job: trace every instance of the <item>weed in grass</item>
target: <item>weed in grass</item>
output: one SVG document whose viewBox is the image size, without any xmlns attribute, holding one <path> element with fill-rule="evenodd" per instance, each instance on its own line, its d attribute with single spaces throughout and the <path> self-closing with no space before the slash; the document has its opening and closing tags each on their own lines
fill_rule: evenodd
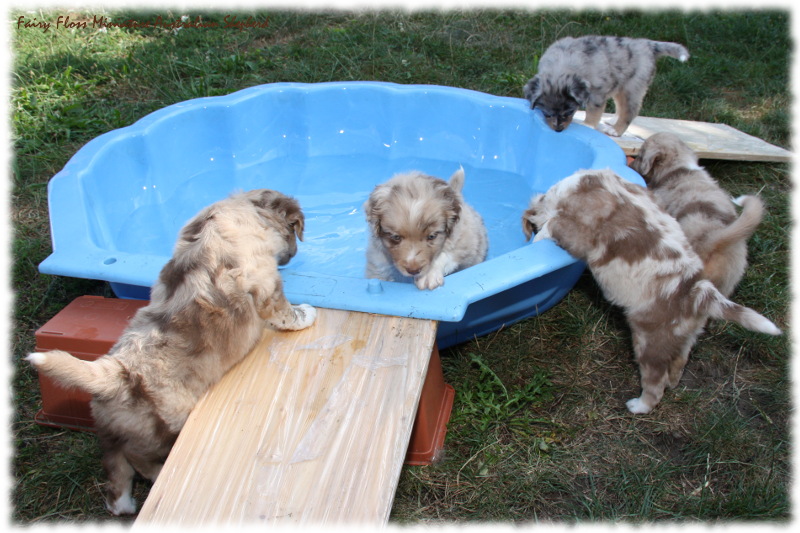
<svg viewBox="0 0 800 533">
<path fill-rule="evenodd" d="M 516 389 L 509 390 L 486 362 L 474 353 L 469 353 L 469 358 L 479 372 L 474 381 L 468 380 L 457 390 L 458 400 L 457 409 L 453 415 L 453 425 L 468 425 L 470 430 L 483 434 L 503 427 L 515 434 L 528 437 L 531 433 L 530 428 L 532 424 L 548 421 L 533 417 L 528 408 L 552 400 L 549 381 L 544 373 L 538 372 L 529 378 L 527 383 Z M 544 442 L 541 446 L 546 447 Z"/>
</svg>

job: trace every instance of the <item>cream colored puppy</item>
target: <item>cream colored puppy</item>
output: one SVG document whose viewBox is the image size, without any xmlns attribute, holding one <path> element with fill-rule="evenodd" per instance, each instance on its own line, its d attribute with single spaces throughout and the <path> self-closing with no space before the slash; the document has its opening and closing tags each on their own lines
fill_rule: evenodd
<svg viewBox="0 0 800 533">
<path fill-rule="evenodd" d="M 623 308 L 632 333 L 635 357 L 640 369 L 642 392 L 640 397 L 629 400 L 626 407 L 633 413 L 648 413 L 659 403 L 667 386 L 676 387 L 688 360 L 689 352 L 709 317 L 733 321 L 751 330 L 776 335 L 782 333 L 772 322 L 754 311 L 728 300 L 711 282 L 704 278 L 702 262 L 689 244 L 676 220 L 659 207 L 645 188 L 626 181 L 609 170 L 579 172 L 557 183 L 548 191 L 533 198 L 523 216 L 523 230 L 528 239 L 536 231 L 535 240 L 550 238 L 574 257 L 585 261 L 607 300 Z"/>
<path fill-rule="evenodd" d="M 202 210 L 182 228 L 172 258 L 163 268 L 152 290 L 150 304 L 139 310 L 110 353 L 92 362 L 80 360 L 63 351 L 30 354 L 27 359 L 39 370 L 66 387 L 82 389 L 92 394 L 91 408 L 103 454 L 102 462 L 109 479 L 106 507 L 114 514 L 135 513 L 136 504 L 131 495 L 134 470 L 154 481 L 189 414 L 199 398 L 233 366 L 254 348 L 266 326 L 282 330 L 299 330 L 313 325 L 317 310 L 305 304 L 293 306 L 284 297 L 278 265 L 286 264 L 297 252 L 296 238 L 302 239 L 304 218 L 297 201 L 272 190 L 263 189 L 235 194 Z"/>
<path fill-rule="evenodd" d="M 747 265 L 747 241 L 755 232 L 763 217 L 763 202 L 756 196 L 743 196 L 734 201 L 699 164 L 697 154 L 676 135 L 669 133 L 657 133 L 648 138 L 643 144 L 631 167 L 642 175 L 659 205 L 678 220 L 691 245 L 703 262 L 705 274 L 725 296 L 730 296 L 743 276 Z M 737 216 L 735 202 L 743 207 L 741 214 Z"/>
<path fill-rule="evenodd" d="M 463 198 L 464 170 L 460 169 L 452 175 L 449 182 L 416 171 L 397 175 L 374 189 L 364 206 L 364 210 L 371 232 L 367 249 L 366 277 L 390 281 L 401 281 L 411 278 L 419 289 L 434 289 L 444 284 L 444 276 L 484 261 L 488 250 L 488 236 L 481 217 Z"/>
</svg>

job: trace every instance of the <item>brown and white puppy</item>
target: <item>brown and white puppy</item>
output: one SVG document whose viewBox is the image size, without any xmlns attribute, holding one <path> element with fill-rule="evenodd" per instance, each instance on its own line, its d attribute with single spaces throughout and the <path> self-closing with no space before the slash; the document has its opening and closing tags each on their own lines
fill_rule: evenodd
<svg viewBox="0 0 800 533">
<path fill-rule="evenodd" d="M 106 507 L 114 514 L 135 513 L 136 504 L 131 495 L 134 470 L 154 481 L 189 414 L 201 396 L 257 344 L 266 325 L 281 330 L 299 330 L 314 324 L 317 310 L 306 304 L 291 306 L 284 296 L 278 266 L 285 264 L 297 253 L 296 237 L 302 239 L 304 216 L 296 200 L 271 190 L 262 189 L 235 194 L 204 209 L 182 228 L 172 257 L 163 268 L 152 290 L 150 304 L 139 310 L 110 353 L 94 361 L 82 361 L 63 351 L 30 354 L 27 359 L 39 370 L 65 386 L 84 390 L 92 394 L 91 408 L 103 454 L 103 464 L 109 479 Z"/>
<path fill-rule="evenodd" d="M 535 240 L 550 238 L 576 258 L 585 261 L 607 300 L 623 308 L 631 330 L 635 357 L 640 369 L 642 392 L 639 398 L 630 399 L 626 404 L 631 413 L 648 413 L 659 403 L 667 386 L 674 387 L 678 384 L 692 347 L 708 318 L 734 321 L 751 330 L 776 335 L 782 333 L 773 323 L 754 311 L 728 300 L 703 275 L 702 262 L 687 241 L 677 221 L 658 206 L 645 188 L 625 181 L 609 170 L 580 171 L 557 183 L 548 192 L 533 197 L 523 216 L 523 230 L 528 239 L 536 231 Z"/>
<path fill-rule="evenodd" d="M 530 101 L 531 109 L 540 109 L 551 129 L 561 132 L 570 124 L 576 111 L 580 108 L 586 108 L 585 125 L 595 128 L 611 136 L 620 136 L 639 113 L 645 95 L 655 74 L 656 62 L 660 56 L 671 56 L 683 62 L 690 57 L 685 47 L 676 43 L 621 37 L 590 35 L 576 38 L 566 37 L 554 42 L 544 53 L 538 62 L 538 73 L 523 87 L 525 98 Z M 600 122 L 609 98 L 614 99 L 616 110 L 616 120 L 613 127 Z"/>
<path fill-rule="evenodd" d="M 463 198 L 464 170 L 459 168 L 451 177 L 449 182 L 416 171 L 397 175 L 375 188 L 363 206 L 371 232 L 367 249 L 366 277 L 390 281 L 402 281 L 411 277 L 418 289 L 434 289 L 444 284 L 444 276 L 482 262 L 488 252 L 488 236 L 481 217 Z"/>
<path fill-rule="evenodd" d="M 677 136 L 671 133 L 657 133 L 648 138 L 643 144 L 639 153 L 630 166 L 642 175 L 658 204 L 679 222 L 690 244 L 703 261 L 705 275 L 726 296 L 730 296 L 743 276 L 747 265 L 747 241 L 755 231 L 762 219 L 764 207 L 762 202 L 757 196 L 747 195 L 733 200 L 698 163 L 698 158 L 694 151 Z M 737 216 L 734 201 L 743 207 L 741 214 Z"/>
</svg>

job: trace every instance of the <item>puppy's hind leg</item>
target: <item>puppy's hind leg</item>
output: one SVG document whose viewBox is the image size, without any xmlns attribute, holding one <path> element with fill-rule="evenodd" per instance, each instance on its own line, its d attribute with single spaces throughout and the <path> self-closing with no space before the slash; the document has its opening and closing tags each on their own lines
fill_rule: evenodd
<svg viewBox="0 0 800 533">
<path fill-rule="evenodd" d="M 631 322 L 631 328 L 633 335 L 633 341 L 636 360 L 639 366 L 642 391 L 640 397 L 632 399 L 626 402 L 626 406 L 631 413 L 638 414 L 647 414 L 660 402 L 671 376 L 671 362 L 669 341 L 654 342 L 649 333 L 643 330 L 635 324 Z"/>
<path fill-rule="evenodd" d="M 627 401 L 626 405 L 629 411 L 634 414 L 647 414 L 658 404 L 663 396 L 668 381 L 669 375 L 668 370 L 664 364 L 640 363 L 639 367 L 641 376 L 641 383 L 642 391 L 641 396 Z"/>
<path fill-rule="evenodd" d="M 106 507 L 113 515 L 128 514 L 132 514 L 136 512 L 136 502 L 132 496 L 132 489 L 134 473 L 134 469 L 124 456 L 121 450 L 115 449 L 106 451 L 103 457 L 102 462 L 108 478 L 109 479 L 106 498 Z"/>
</svg>

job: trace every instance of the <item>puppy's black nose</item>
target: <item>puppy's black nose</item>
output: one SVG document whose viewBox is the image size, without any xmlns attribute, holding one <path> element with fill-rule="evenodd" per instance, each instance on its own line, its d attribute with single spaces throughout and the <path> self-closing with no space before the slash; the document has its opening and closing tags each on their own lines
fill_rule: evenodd
<svg viewBox="0 0 800 533">
<path fill-rule="evenodd" d="M 421 267 L 420 269 L 416 269 L 412 270 L 413 269 L 407 269 L 408 273 L 412 276 L 414 276 L 420 273 L 421 271 Z"/>
</svg>

